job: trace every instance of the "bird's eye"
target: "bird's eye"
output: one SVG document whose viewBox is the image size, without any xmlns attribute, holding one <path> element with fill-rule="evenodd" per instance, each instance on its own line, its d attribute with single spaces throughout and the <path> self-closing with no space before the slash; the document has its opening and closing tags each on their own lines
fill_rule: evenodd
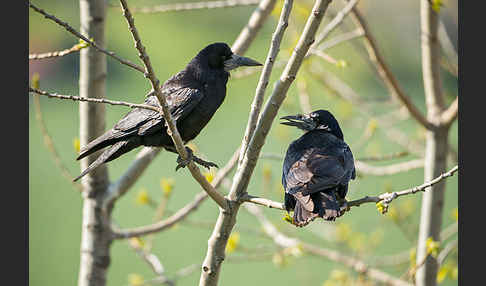
<svg viewBox="0 0 486 286">
<path fill-rule="evenodd" d="M 316 118 L 317 116 L 317 114 L 313 113 L 311 113 L 310 116 L 312 118 Z"/>
</svg>

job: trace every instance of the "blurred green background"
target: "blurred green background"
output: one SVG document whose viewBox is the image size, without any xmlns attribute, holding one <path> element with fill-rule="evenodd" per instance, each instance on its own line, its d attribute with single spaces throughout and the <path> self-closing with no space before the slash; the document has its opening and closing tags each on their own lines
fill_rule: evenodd
<svg viewBox="0 0 486 286">
<path fill-rule="evenodd" d="M 35 114 L 34 105 L 30 96 L 29 114 L 29 285 L 73 285 L 78 282 L 82 198 L 78 191 L 61 175 L 44 143 Z M 334 223 L 316 221 L 307 228 L 297 229 L 282 220 L 283 212 L 265 209 L 265 213 L 281 231 L 323 247 L 337 249 L 355 257 L 388 255 L 412 248 L 417 236 L 421 194 L 394 201 L 390 209 L 408 215 L 401 227 L 393 219 L 394 215 L 380 215 L 373 203 L 356 208 Z M 233 43 L 255 7 L 250 7 L 134 15 L 137 27 L 159 79 L 163 81 L 183 68 L 200 49 L 213 42 Z M 259 234 L 261 225 L 242 208 L 235 229 L 240 235 L 239 247 L 229 254 L 222 268 L 221 285 L 322 285 L 340 270 L 354 277 L 354 273 L 342 265 L 314 256 L 287 257 L 282 264 L 274 254 L 279 251 L 270 240 Z M 420 55 L 419 1 L 383 1 L 361 1 L 359 7 L 368 20 L 383 54 L 405 91 L 420 108 L 425 111 Z M 298 96 L 297 80 L 305 81 L 312 109 L 329 109 L 336 115 L 356 158 L 404 151 L 402 147 L 390 141 L 378 125 L 375 133 L 364 144 L 358 143 L 373 120 L 362 117 L 357 107 L 345 102 L 302 70 L 291 88 L 278 116 L 301 113 Z M 223 167 L 241 141 L 260 72 L 246 77 L 230 79 L 226 100 L 202 133 L 194 142 L 202 154 Z M 174 178 L 175 186 L 167 208 L 174 211 L 189 202 L 201 189 L 186 170 L 174 172 L 176 156 L 162 151 L 142 177 L 116 205 L 113 217 L 123 227 L 133 227 L 151 223 L 154 209 L 147 205 L 137 204 L 137 196 L 144 189 L 153 201 L 158 202 L 162 194 L 160 184 L 161 178 Z M 184 222 L 155 236 L 153 250 L 163 264 L 169 277 L 185 266 L 202 263 L 207 250 L 207 241 L 218 213 L 216 205 L 208 200 Z M 327 51 L 333 58 L 346 61 L 347 67 L 341 68 L 317 58 L 312 58 L 312 64 L 317 65 L 339 77 L 375 106 L 376 117 L 392 111 L 387 90 L 365 58 L 363 46 L 345 43 Z M 62 161 L 74 176 L 80 172 L 73 143 L 78 136 L 78 102 L 40 98 L 44 120 Z M 79 56 L 75 53 L 61 58 L 29 62 L 29 77 L 35 72 L 40 74 L 40 89 L 61 94 L 78 95 Z M 138 73 L 108 57 L 107 99 L 139 103 L 150 88 L 149 82 Z M 66 49 L 77 43 L 78 39 L 54 23 L 29 9 L 29 53 L 38 53 Z M 108 285 L 130 285 L 130 274 L 137 274 L 147 280 L 155 277 L 151 270 L 124 241 L 114 241 L 111 250 L 111 264 L 108 274 Z M 384 177 L 363 176 L 351 183 L 348 200 L 418 185 L 423 182 L 423 169 L 416 169 L 406 173 Z M 106 29 L 107 49 L 135 63 L 140 63 L 124 18 L 118 7 L 108 8 Z M 280 183 L 282 162 L 260 159 L 248 189 L 250 194 L 263 195 L 279 202 L 283 199 Z M 312 5 L 312 1 L 296 1 L 295 9 L 278 59 L 287 59 Z M 32 2 L 79 30 L 79 1 L 37 1 Z M 289 143 L 301 135 L 300 131 L 274 124 L 262 152 L 284 154 Z M 280 10 L 273 13 L 245 55 L 264 62 Z M 453 213 L 457 207 L 457 175 L 447 180 L 447 186 L 443 225 L 447 226 L 455 221 Z M 108 164 L 111 181 L 118 178 L 137 154 L 138 149 Z M 395 125 L 410 137 L 423 143 L 425 131 L 409 118 Z M 447 103 L 451 102 L 457 94 L 457 80 L 444 70 L 443 77 Z M 123 107 L 106 106 L 106 127 L 110 127 L 129 110 Z M 199 282 L 199 269 L 179 280 L 177 285 L 194 285 Z M 181 1 L 129 1 L 130 8 Z M 399 276 L 410 266 L 407 262 L 402 266 L 383 268 L 390 273 Z M 457 122 L 450 131 L 450 142 L 457 151 Z M 267 93 L 267 97 L 282 69 L 275 67 Z M 335 13 L 343 6 L 341 1 L 333 1 L 329 11 Z M 405 158 L 371 164 L 383 165 L 416 158 L 410 155 Z M 440 285 L 457 285 L 457 281 L 448 277 Z M 351 30 L 352 21 L 346 20 L 345 30 Z M 455 14 L 447 10 L 449 2 L 445 1 L 444 13 Z M 340 34 L 344 30 L 336 29 L 330 37 Z M 332 18 L 327 13 L 323 26 Z M 457 263 L 457 253 L 450 258 Z M 116 6 L 118 1 L 109 1 Z"/>
</svg>

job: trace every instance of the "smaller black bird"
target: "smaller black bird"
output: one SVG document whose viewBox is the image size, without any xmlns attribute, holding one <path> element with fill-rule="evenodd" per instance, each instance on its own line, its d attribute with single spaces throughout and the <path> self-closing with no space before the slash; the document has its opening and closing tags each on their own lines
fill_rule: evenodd
<svg viewBox="0 0 486 286">
<path fill-rule="evenodd" d="M 344 141 L 342 130 L 334 116 L 328 110 L 318 110 L 308 114 L 282 117 L 286 121 L 280 123 L 285 125 L 294 126 L 307 132 L 289 145 L 283 165 L 282 183 L 285 190 L 285 207 L 288 212 L 294 209 L 293 224 L 301 227 L 306 225 L 317 217 L 321 217 L 326 220 L 333 221 L 342 214 L 341 208 L 345 206 L 345 199 L 348 189 L 348 182 L 356 176 L 353 156 L 349 147 Z"/>
</svg>

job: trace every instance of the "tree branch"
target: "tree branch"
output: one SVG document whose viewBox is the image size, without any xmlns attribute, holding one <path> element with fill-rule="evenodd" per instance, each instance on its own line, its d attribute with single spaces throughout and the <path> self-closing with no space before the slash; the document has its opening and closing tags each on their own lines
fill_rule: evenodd
<svg viewBox="0 0 486 286">
<path fill-rule="evenodd" d="M 29 86 L 29 92 L 35 93 L 37 94 L 46 96 L 50 98 L 55 98 L 68 100 L 79 101 L 108 104 L 113 105 L 117 105 L 126 106 L 132 108 L 141 108 L 155 111 L 160 112 L 159 108 L 153 106 L 142 104 L 136 104 L 127 102 L 117 101 L 108 100 L 104 98 L 90 98 L 82 97 L 67 95 L 60 95 L 56 93 L 51 93 L 37 89 L 33 88 Z"/>
<path fill-rule="evenodd" d="M 356 206 L 360 206 L 361 204 L 373 202 L 377 203 L 383 200 L 386 205 L 396 198 L 407 195 L 414 194 L 418 192 L 425 192 L 427 188 L 432 186 L 438 183 L 444 179 L 453 175 L 458 169 L 457 165 L 447 172 L 442 174 L 436 178 L 430 181 L 418 186 L 401 191 L 397 192 L 387 193 L 382 194 L 378 196 L 367 196 L 361 199 L 351 201 L 347 202 L 348 206 L 351 207 Z"/>
<path fill-rule="evenodd" d="M 304 28 L 303 32 L 280 79 L 276 84 L 271 96 L 258 120 L 256 128 L 248 146 L 248 148 L 234 178 L 232 187 L 228 196 L 231 206 L 230 211 L 221 211 L 211 236 L 208 242 L 208 248 L 206 257 L 203 263 L 203 267 L 200 279 L 200 286 L 216 285 L 219 277 L 221 263 L 224 259 L 225 255 L 225 249 L 229 235 L 236 222 L 236 217 L 239 207 L 238 198 L 242 196 L 245 192 L 257 161 L 259 154 L 272 123 L 280 106 L 285 98 L 288 89 L 295 78 L 298 70 L 302 63 L 303 59 L 314 39 L 315 34 L 330 1 L 317 0 Z M 284 7 L 290 7 L 293 1 L 288 0 L 284 2 Z M 283 8 L 281 14 L 285 12 Z"/>
<path fill-rule="evenodd" d="M 197 2 L 179 3 L 160 5 L 149 7 L 133 8 L 132 11 L 134 13 L 152 13 L 171 12 L 175 12 L 193 10 L 209 9 L 222 8 L 227 8 L 243 6 L 257 5 L 261 0 L 224 0 L 222 1 L 207 1 Z"/>
<path fill-rule="evenodd" d="M 411 188 L 396 192 L 388 193 L 384 193 L 378 196 L 366 196 L 363 198 L 347 202 L 347 207 L 351 208 L 352 207 L 359 206 L 365 203 L 377 203 L 383 201 L 386 208 L 394 199 L 399 197 L 414 194 L 418 192 L 425 192 L 427 188 L 431 187 L 444 179 L 451 176 L 458 170 L 458 166 L 455 167 L 431 181 L 425 183 L 421 185 Z M 259 197 L 246 194 L 240 198 L 240 202 L 246 202 L 281 210 L 286 210 L 282 203 Z"/>
<path fill-rule="evenodd" d="M 167 133 L 170 135 L 175 145 L 177 151 L 182 158 L 187 159 L 188 155 L 174 121 L 169 111 L 169 108 L 164 94 L 161 92 L 159 80 L 155 76 L 151 63 L 143 45 L 142 45 L 140 37 L 134 24 L 134 20 L 128 8 L 125 0 L 120 0 L 123 12 L 129 26 L 129 29 L 135 43 L 135 46 L 139 52 L 139 56 L 143 62 L 145 67 L 145 71 L 144 74 L 149 80 L 162 108 L 161 114 L 164 118 L 168 127 Z M 201 173 L 198 167 L 191 161 L 188 166 L 189 169 L 192 175 L 195 179 L 214 201 L 222 208 L 226 208 L 227 205 L 223 196 L 218 192 L 212 186 Z"/>
<path fill-rule="evenodd" d="M 46 18 L 51 20 L 63 27 L 68 31 L 77 37 L 83 40 L 87 43 L 92 47 L 101 52 L 117 60 L 121 63 L 133 68 L 143 73 L 144 73 L 144 69 L 141 67 L 117 56 L 114 52 L 110 52 L 102 48 L 97 44 L 89 39 L 78 32 L 67 23 L 60 20 L 54 16 L 47 13 L 42 9 L 38 8 L 29 1 L 29 7 L 41 14 L 45 16 Z"/>
<path fill-rule="evenodd" d="M 39 54 L 29 54 L 29 60 L 35 60 L 46 59 L 56 57 L 60 57 L 73 53 L 77 52 L 84 48 L 88 46 L 88 44 L 86 43 L 79 43 L 70 48 L 60 51 L 51 52 Z"/>
</svg>

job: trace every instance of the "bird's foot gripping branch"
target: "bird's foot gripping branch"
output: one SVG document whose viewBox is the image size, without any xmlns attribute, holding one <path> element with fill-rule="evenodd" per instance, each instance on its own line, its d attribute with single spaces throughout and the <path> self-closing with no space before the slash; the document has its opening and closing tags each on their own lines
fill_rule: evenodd
<svg viewBox="0 0 486 286">
<path fill-rule="evenodd" d="M 208 170 L 212 167 L 214 167 L 219 168 L 217 164 L 209 161 L 206 161 L 200 158 L 196 157 L 193 153 L 192 149 L 186 146 L 185 148 L 187 152 L 187 158 L 183 159 L 180 155 L 178 156 L 177 161 L 178 165 L 176 167 L 176 171 L 181 168 L 184 168 L 189 165 L 190 162 L 192 161 L 208 169 Z"/>
</svg>

